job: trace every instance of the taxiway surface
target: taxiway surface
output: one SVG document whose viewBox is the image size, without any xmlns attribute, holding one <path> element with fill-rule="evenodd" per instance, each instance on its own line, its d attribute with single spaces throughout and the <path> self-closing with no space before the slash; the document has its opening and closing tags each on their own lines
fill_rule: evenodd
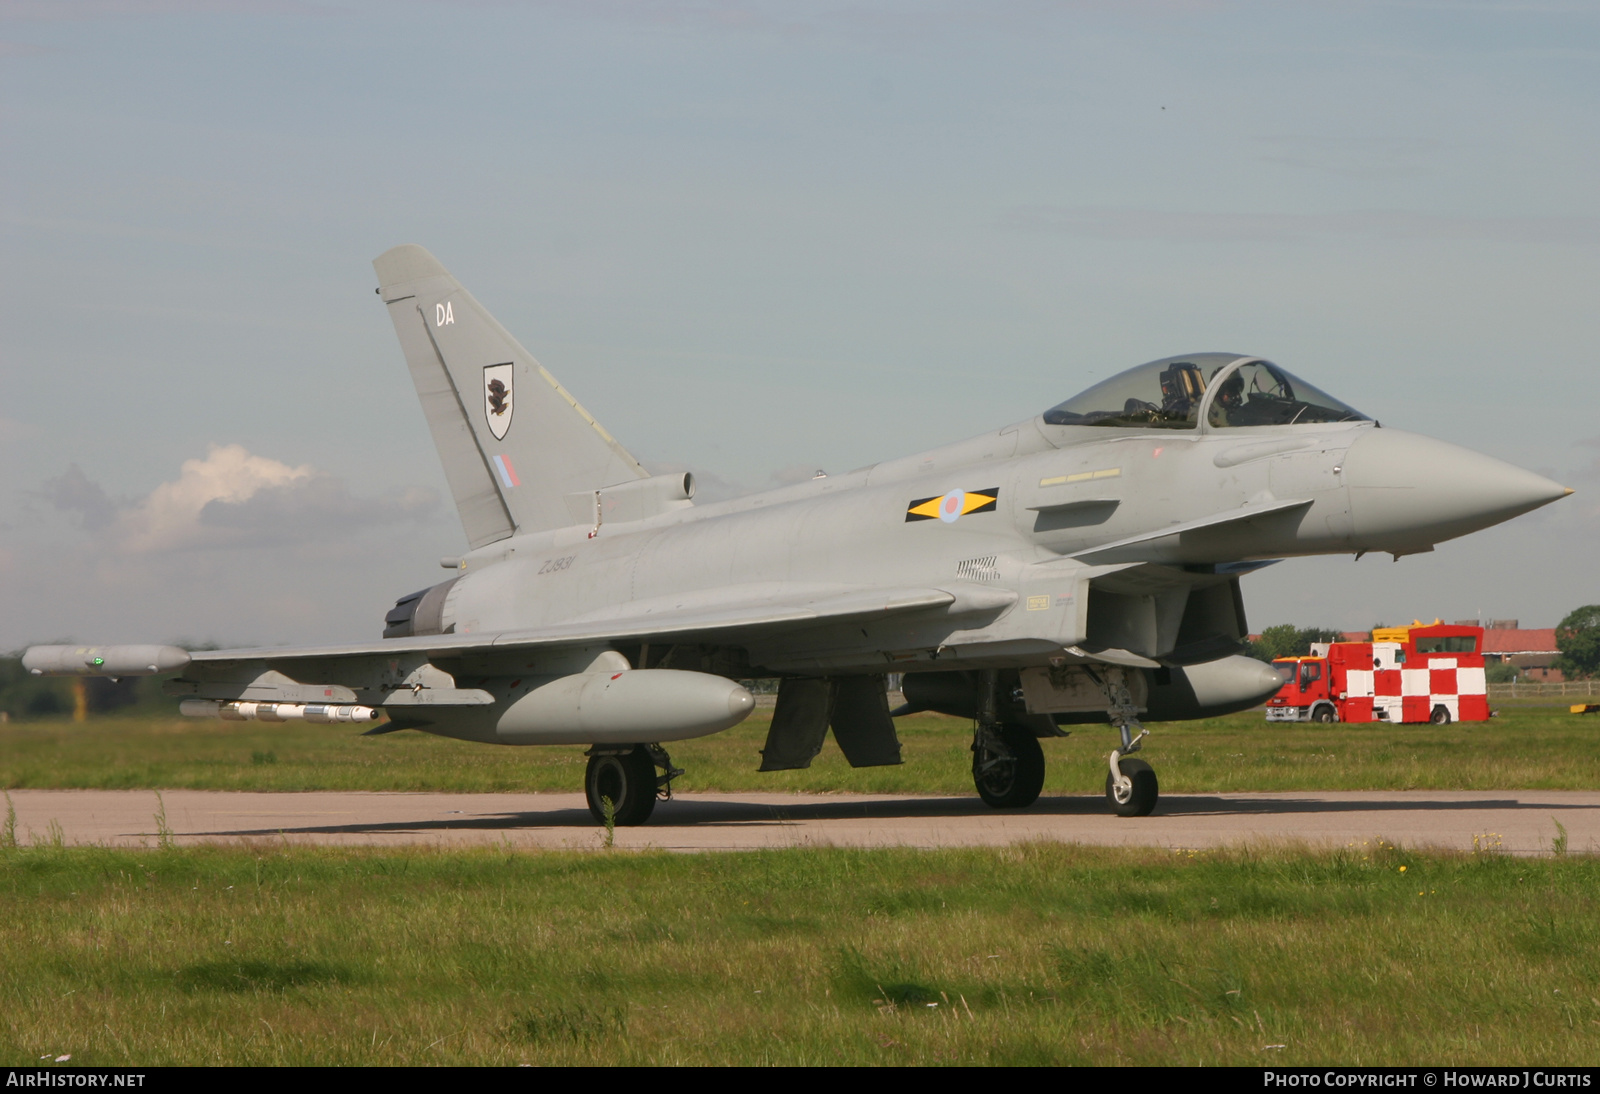
<svg viewBox="0 0 1600 1094">
<path fill-rule="evenodd" d="M 1257 842 L 1297 842 L 1339 847 L 1380 837 L 1404 846 L 1465 850 L 1491 848 L 1518 854 L 1549 853 L 1562 824 L 1571 852 L 1600 852 L 1600 791 L 1369 792 L 1166 794 L 1152 817 L 1126 820 L 1109 815 L 1103 796 L 1047 797 L 1025 811 L 992 811 L 975 798 L 846 794 L 690 793 L 659 804 L 649 825 L 615 830 L 616 846 L 690 852 L 799 846 L 914 847 L 994 846 L 1032 840 L 1197 849 Z M 178 845 L 267 841 L 307 844 L 394 846 L 408 844 L 598 848 L 603 834 L 578 794 L 311 792 L 288 793 L 163 790 L 166 827 Z M 157 795 L 149 790 L 11 790 L 19 842 L 46 842 L 58 838 L 69 844 L 154 847 L 161 837 Z"/>
</svg>

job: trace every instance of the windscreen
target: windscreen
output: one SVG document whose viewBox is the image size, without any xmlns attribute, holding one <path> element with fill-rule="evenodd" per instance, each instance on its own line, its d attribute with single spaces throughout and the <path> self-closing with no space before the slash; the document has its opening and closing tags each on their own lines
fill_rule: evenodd
<svg viewBox="0 0 1600 1094">
<path fill-rule="evenodd" d="M 1269 362 L 1251 359 L 1217 381 L 1207 417 L 1209 425 L 1215 428 L 1322 423 L 1371 420 L 1364 415 Z M 1216 381 L 1215 373 L 1207 380 Z"/>
</svg>

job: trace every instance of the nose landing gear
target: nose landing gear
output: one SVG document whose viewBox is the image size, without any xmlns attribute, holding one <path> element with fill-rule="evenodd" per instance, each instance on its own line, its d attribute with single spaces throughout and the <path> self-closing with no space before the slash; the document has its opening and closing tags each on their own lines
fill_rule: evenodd
<svg viewBox="0 0 1600 1094">
<path fill-rule="evenodd" d="M 1153 811 L 1159 796 L 1158 780 L 1154 771 L 1147 762 L 1129 757 L 1142 747 L 1142 741 L 1149 733 L 1138 720 L 1137 710 L 1120 671 L 1113 670 L 1100 681 L 1108 701 L 1108 715 L 1120 733 L 1121 745 L 1110 753 L 1106 783 L 1106 795 L 1114 813 L 1127 817 L 1147 816 Z"/>
<path fill-rule="evenodd" d="M 1118 760 L 1115 750 L 1112 754 L 1112 771 L 1106 776 L 1106 795 L 1113 811 L 1119 816 L 1130 817 L 1148 816 L 1154 810 L 1159 794 L 1158 781 L 1155 772 L 1148 763 L 1138 759 L 1129 758 Z"/>
</svg>

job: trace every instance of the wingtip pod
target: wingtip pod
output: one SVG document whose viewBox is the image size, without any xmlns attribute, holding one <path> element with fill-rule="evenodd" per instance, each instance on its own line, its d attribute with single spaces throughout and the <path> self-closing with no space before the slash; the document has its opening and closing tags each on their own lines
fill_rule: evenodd
<svg viewBox="0 0 1600 1094">
<path fill-rule="evenodd" d="M 22 663 L 25 670 L 36 676 L 135 676 L 168 674 L 182 669 L 190 663 L 190 653 L 178 647 L 161 645 L 77 646 L 52 645 L 31 647 L 23 654 Z"/>
</svg>

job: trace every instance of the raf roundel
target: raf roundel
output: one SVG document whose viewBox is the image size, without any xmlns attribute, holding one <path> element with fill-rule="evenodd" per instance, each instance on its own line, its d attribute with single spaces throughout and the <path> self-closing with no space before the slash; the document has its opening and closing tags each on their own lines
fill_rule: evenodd
<svg viewBox="0 0 1600 1094">
<path fill-rule="evenodd" d="M 966 495 L 965 491 L 956 490 L 949 493 L 942 499 L 939 508 L 939 519 L 947 523 L 952 523 L 962 515 Z"/>
</svg>

